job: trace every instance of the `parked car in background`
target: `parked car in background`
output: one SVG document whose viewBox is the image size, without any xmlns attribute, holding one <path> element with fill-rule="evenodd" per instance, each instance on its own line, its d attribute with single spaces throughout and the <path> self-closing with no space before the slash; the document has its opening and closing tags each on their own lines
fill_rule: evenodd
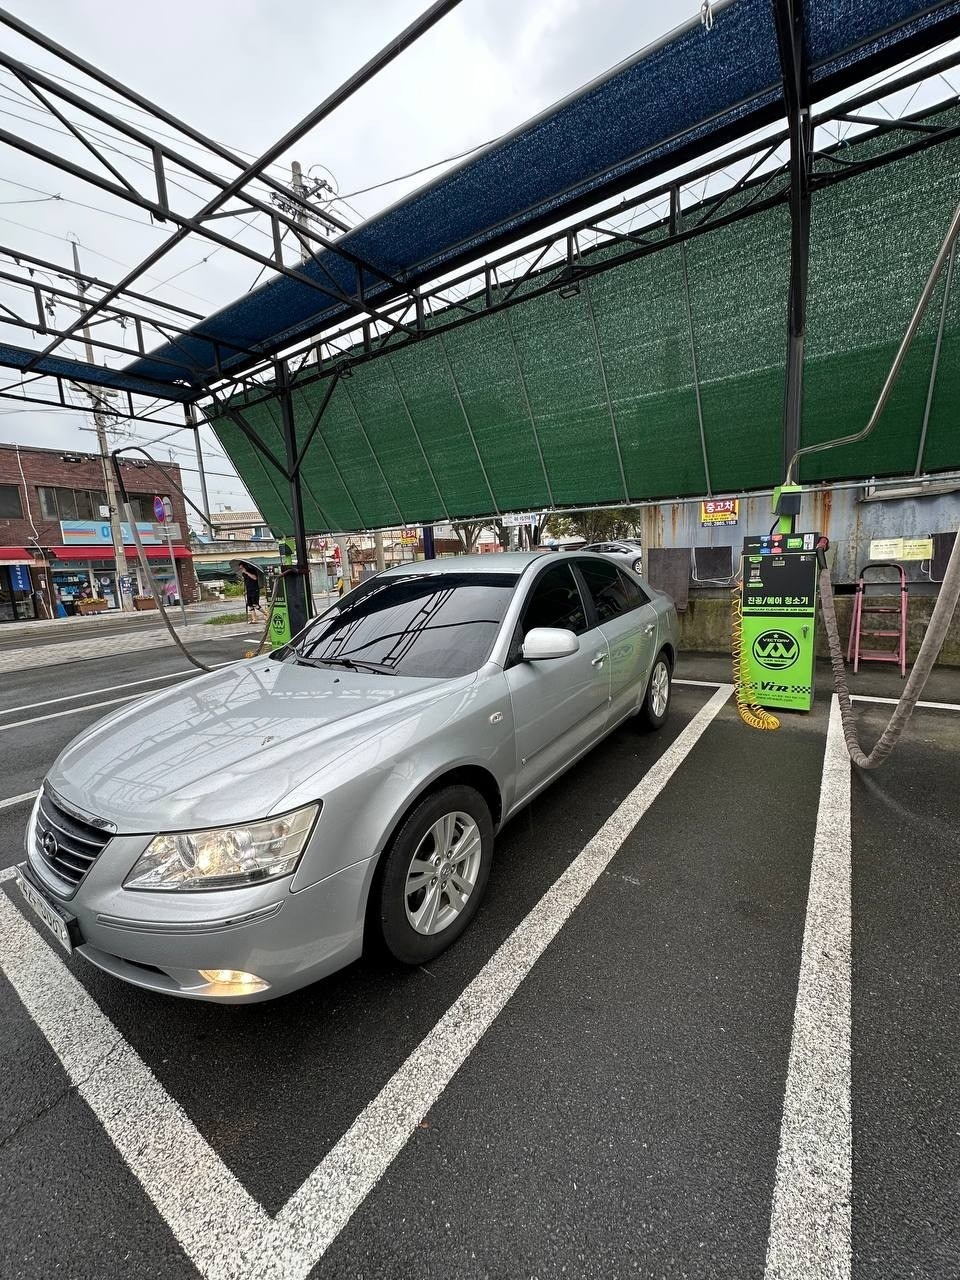
<svg viewBox="0 0 960 1280">
<path fill-rule="evenodd" d="M 643 565 L 642 560 L 642 549 L 639 541 L 628 539 L 615 540 L 617 541 L 600 542 L 584 546 L 579 550 L 608 556 L 630 568 L 634 573 L 642 574 Z"/>
<path fill-rule="evenodd" d="M 406 564 L 367 579 L 269 657 L 238 662 L 137 702 L 93 725 L 64 749 L 45 780 L 27 827 L 27 861 L 18 868 L 22 895 L 63 946 L 122 980 L 160 993 L 232 1003 L 268 999 L 322 978 L 359 957 L 366 941 L 375 940 L 402 964 L 424 964 L 460 937 L 481 904 L 497 830 L 614 728 L 634 717 L 656 730 L 667 718 L 680 629 L 673 603 L 607 557 L 576 552 L 561 556 L 531 552 L 456 557 Z"/>
</svg>

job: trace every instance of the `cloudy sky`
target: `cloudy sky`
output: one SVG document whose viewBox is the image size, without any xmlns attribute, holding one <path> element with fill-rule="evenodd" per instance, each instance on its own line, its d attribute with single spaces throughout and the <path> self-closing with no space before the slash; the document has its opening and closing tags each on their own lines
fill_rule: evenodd
<svg viewBox="0 0 960 1280">
<path fill-rule="evenodd" d="M 515 126 L 676 26 L 698 16 L 700 0 L 467 0 L 310 135 L 272 173 L 286 181 L 291 157 L 348 199 L 333 207 L 353 224 L 442 172 L 442 168 L 362 194 L 351 194 L 480 145 Z M 237 152 L 260 154 L 425 7 L 425 0 L 295 0 L 279 6 L 266 0 L 167 0 L 161 7 L 123 4 L 115 0 L 14 0 L 9 6 L 17 16 Z M 70 263 L 70 239 L 78 240 L 83 270 L 111 281 L 169 235 L 144 213 L 41 162 L 4 147 L 0 172 L 0 243 L 58 264 Z M 156 297 L 205 313 L 248 290 L 258 274 L 257 264 L 192 237 L 149 272 L 139 287 Z M 92 449 L 86 415 L 42 409 L 21 411 L 0 400 L 0 441 Z M 0 71 L 0 126 L 25 133 L 41 145 L 86 163 L 89 159 L 8 71 Z M 203 435 L 210 480 L 211 504 L 244 505 L 244 492 L 210 433 Z M 3 45 L 25 62 L 81 84 L 83 77 L 6 31 Z M 181 173 L 182 189 L 174 193 L 184 211 L 201 207 L 212 189 Z M 262 232 L 225 219 L 220 228 L 263 251 Z M 110 153 L 119 168 L 143 183 L 142 155 Z M 156 452 L 180 445 L 173 457 L 187 467 L 196 465 L 176 436 Z M 136 424 L 136 435 L 155 439 L 165 432 Z M 140 125 L 147 121 L 127 105 L 120 113 Z M 71 320 L 74 313 L 62 307 L 57 320 Z M 29 334 L 11 340 L 39 342 Z M 112 145 L 132 146 L 111 136 Z"/>
</svg>

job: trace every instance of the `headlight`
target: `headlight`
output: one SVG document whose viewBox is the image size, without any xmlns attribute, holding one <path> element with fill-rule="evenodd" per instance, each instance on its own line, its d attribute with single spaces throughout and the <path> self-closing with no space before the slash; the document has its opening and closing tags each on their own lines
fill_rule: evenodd
<svg viewBox="0 0 960 1280">
<path fill-rule="evenodd" d="M 147 890 L 197 890 L 248 885 L 284 876 L 293 872 L 305 846 L 320 807 L 314 804 L 290 813 L 253 824 L 188 833 L 158 835 L 140 857 L 124 883 L 124 888 Z"/>
</svg>

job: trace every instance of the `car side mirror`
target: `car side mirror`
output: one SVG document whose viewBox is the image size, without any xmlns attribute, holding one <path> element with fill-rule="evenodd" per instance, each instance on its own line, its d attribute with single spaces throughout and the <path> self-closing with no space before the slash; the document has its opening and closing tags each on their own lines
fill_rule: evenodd
<svg viewBox="0 0 960 1280">
<path fill-rule="evenodd" d="M 554 659 L 569 656 L 579 651 L 579 641 L 575 633 L 568 629 L 548 627 L 536 627 L 527 632 L 521 647 L 521 658 L 525 661 Z"/>
</svg>

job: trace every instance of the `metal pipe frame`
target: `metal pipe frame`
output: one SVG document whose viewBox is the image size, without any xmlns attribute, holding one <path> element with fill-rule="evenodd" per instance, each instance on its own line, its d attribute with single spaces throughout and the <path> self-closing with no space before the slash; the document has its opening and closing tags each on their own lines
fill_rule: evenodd
<svg viewBox="0 0 960 1280">
<path fill-rule="evenodd" d="M 783 418 L 782 458 L 784 469 L 800 443 L 802 420 L 802 398 L 810 233 L 812 128 L 809 72 L 807 66 L 803 0 L 774 0 L 774 15 L 790 141 L 790 192 L 791 246 L 788 303 L 788 336 Z"/>
<path fill-rule="evenodd" d="M 791 160 L 769 174 L 757 176 L 753 164 L 738 182 L 717 196 L 691 204 L 681 211 L 676 181 L 629 198 L 583 221 L 497 259 L 480 264 L 417 296 L 424 316 L 416 321 L 425 339 L 626 264 L 790 201 L 795 186 Z M 837 149 L 848 151 L 873 134 L 864 133 L 855 142 L 829 145 L 808 153 L 809 185 L 811 193 L 960 136 L 960 124 L 945 124 L 934 133 L 917 134 L 908 118 L 903 129 L 912 139 L 902 146 L 830 172 L 814 166 L 814 161 L 825 162 Z M 411 340 L 387 334 L 361 342 L 362 323 L 357 322 L 292 352 L 319 351 L 317 361 L 297 380 L 300 387 L 330 376 L 335 368 L 356 365 L 397 350 Z M 638 207 L 668 198 L 672 202 L 668 214 L 645 227 L 647 243 L 620 245 L 620 252 L 607 252 L 600 261 L 594 250 L 616 244 L 605 223 Z M 690 187 L 735 162 L 759 155 L 770 155 L 790 136 L 787 129 L 774 137 L 763 139 L 684 177 L 684 187 Z M 219 389 L 227 396 L 244 393 L 252 404 L 272 398 L 272 390 L 263 381 L 263 367 L 229 378 Z M 468 314 L 461 303 L 455 316 L 441 303 L 434 309 L 433 298 L 463 285 L 474 287 L 467 300 L 472 306 Z M 810 136 L 845 112 L 843 104 L 809 121 Z M 522 260 L 529 260 L 519 278 L 501 282 L 498 273 Z M 568 263 L 568 247 L 588 235 L 595 237 L 590 249 L 577 248 L 573 267 Z M 902 87 L 899 81 L 876 88 L 873 98 L 885 97 Z M 926 117 L 949 110 L 954 104 L 948 102 Z M 539 267 L 552 249 L 556 260 Z M 960 64 L 960 51 L 949 59 L 953 65 Z M 749 197 L 738 204 L 732 199 L 736 195 Z M 915 72 L 905 79 L 916 82 Z"/>
<path fill-rule="evenodd" d="M 133 125 L 76 96 L 56 82 L 0 53 L 0 65 L 8 66 L 59 120 L 56 109 L 43 96 L 43 90 L 97 118 L 149 150 L 157 196 L 141 195 L 111 164 L 85 135 L 78 138 L 118 182 L 71 164 L 39 147 L 0 131 L 0 138 L 74 173 L 79 177 L 178 225 L 178 231 L 118 284 L 94 281 L 105 292 L 75 324 L 61 330 L 43 322 L 41 302 L 36 325 L 29 325 L 24 317 L 10 317 L 14 324 L 55 334 L 55 343 L 36 356 L 33 365 L 74 334 L 85 320 L 97 323 L 133 321 L 138 333 L 138 348 L 143 352 L 142 325 L 150 325 L 174 346 L 188 332 L 178 317 L 195 321 L 196 314 L 137 293 L 129 286 L 140 274 L 191 232 L 300 281 L 328 297 L 354 307 L 365 317 L 320 336 L 313 334 L 307 344 L 285 351 L 282 356 L 289 410 L 292 415 L 292 393 L 321 379 L 337 379 L 354 365 L 390 352 L 407 343 L 437 334 L 512 306 L 660 250 L 685 243 L 688 239 L 790 201 L 792 213 L 798 193 L 808 201 L 810 192 L 960 135 L 960 126 L 938 128 L 913 120 L 876 122 L 861 114 L 855 121 L 886 133 L 899 128 L 915 136 L 909 144 L 865 161 L 846 162 L 835 172 L 826 172 L 822 165 L 831 161 L 840 146 L 827 146 L 814 154 L 812 143 L 815 129 L 830 122 L 851 120 L 851 115 L 902 88 L 934 76 L 960 63 L 960 54 L 949 55 L 927 66 L 913 69 L 896 80 L 857 95 L 815 119 L 810 117 L 808 76 L 796 59 L 802 58 L 802 33 L 793 28 L 802 19 L 801 0 L 776 0 L 779 36 L 782 27 L 781 54 L 784 60 L 784 83 L 787 100 L 787 128 L 765 139 L 745 145 L 732 154 L 705 163 L 682 180 L 687 187 L 739 161 L 754 158 L 746 173 L 717 197 L 693 202 L 687 208 L 702 213 L 695 224 L 680 225 L 682 209 L 677 181 L 621 200 L 608 209 L 588 215 L 581 223 L 550 233 L 539 242 L 506 252 L 495 261 L 469 267 L 456 276 L 423 291 L 429 280 L 411 278 L 401 283 L 317 233 L 310 231 L 245 190 L 247 182 L 259 182 L 291 199 L 288 189 L 263 171 L 267 165 L 414 40 L 454 6 L 458 0 L 438 0 L 426 13 L 252 165 L 40 34 L 5 11 L 0 9 L 0 22 L 14 30 L 194 140 L 241 171 L 237 177 L 229 181 L 143 133 Z M 218 413 L 227 415 L 279 475 L 290 484 L 299 476 L 302 464 L 332 396 L 333 385 L 329 386 L 306 439 L 283 464 L 244 417 L 240 405 L 230 401 L 239 395 L 244 409 L 276 398 L 276 389 L 264 383 L 277 373 L 277 353 L 253 352 L 221 343 L 236 354 L 248 356 L 259 363 L 235 375 L 224 375 L 221 354 L 218 349 L 215 371 L 197 369 L 197 383 L 177 398 L 194 404 L 208 398 Z M 291 226 L 296 234 L 334 251 L 352 263 L 356 270 L 357 296 L 323 284 L 277 261 L 281 227 Z M 271 221 L 275 252 L 273 257 L 258 253 L 212 230 L 208 223 L 216 218 L 239 215 L 249 211 L 267 213 Z M 175 213 L 170 205 L 165 163 L 176 164 L 211 184 L 219 193 L 197 214 L 189 217 Z M 621 230 L 607 224 L 631 211 L 662 198 L 669 200 L 669 213 L 644 227 L 641 233 Z M 786 138 L 792 139 L 801 125 L 805 108 L 806 146 L 791 146 L 791 162 L 762 177 L 755 176 Z M 139 409 L 134 405 L 134 393 L 124 391 L 130 419 L 181 428 L 183 423 L 156 416 L 151 406 Z M 62 375 L 43 373 L 39 376 L 57 386 L 58 408 L 84 410 L 69 403 L 63 389 L 70 383 Z M 135 310 L 125 299 L 153 306 L 177 316 L 168 322 Z M 0 390 L 0 398 L 20 403 L 49 405 L 51 401 L 13 393 L 10 387 Z M 528 258 L 524 271 L 504 284 L 497 272 Z M 452 300 L 445 295 L 463 283 L 476 289 L 466 300 Z M 793 288 L 794 275 L 791 271 L 791 323 L 792 327 L 803 290 Z M 22 280 L 15 282 L 31 289 L 35 303 L 39 295 L 54 293 L 49 287 Z M 370 307 L 370 296 L 399 289 L 402 297 L 391 296 L 378 308 Z M 602 261 L 590 250 L 615 246 L 621 250 Z M 563 255 L 563 266 L 544 262 L 552 252 Z M 55 264 L 43 263 L 44 268 L 69 276 L 73 274 Z M 372 288 L 365 287 L 364 271 L 375 277 L 379 283 Z M 579 237 L 593 237 L 591 247 L 582 253 Z M 102 338 L 93 340 L 103 350 L 119 350 Z M 831 88 L 826 80 L 817 84 L 818 93 L 825 97 Z M 234 198 L 244 202 L 241 209 L 222 207 Z M 28 365 L 20 385 L 27 388 L 31 371 Z M 569 204 L 568 212 L 585 207 L 583 200 Z M 164 384 L 158 383 L 156 398 L 163 398 Z M 741 204 L 733 199 L 745 193 L 750 198 Z M 41 264 L 41 260 L 17 254 L 23 260 Z M 717 134 L 710 141 L 715 148 L 722 140 Z M 357 339 L 345 350 L 337 344 Z M 294 362 L 300 357 L 300 372 L 293 372 Z M 202 330 L 193 329 L 192 336 L 204 338 Z M 308 368 L 307 360 L 314 354 L 317 362 Z M 594 192 L 589 201 L 595 206 L 599 192 Z M 374 334 L 372 324 L 387 330 Z M 733 200 L 736 207 L 720 214 Z M 795 106 L 789 98 L 795 88 Z M 72 130 L 71 121 L 60 121 Z M 793 253 L 794 264 L 800 255 Z"/>
<path fill-rule="evenodd" d="M 30 363 L 27 372 L 87 323 L 140 275 L 193 232 L 250 257 L 376 319 L 379 314 L 361 297 L 354 297 L 341 291 L 332 277 L 325 288 L 304 273 L 283 265 L 279 227 L 285 223 L 302 235 L 303 227 L 244 189 L 253 180 L 279 187 L 264 170 L 448 13 L 461 0 L 435 0 L 431 6 L 254 162 L 245 162 L 205 138 L 204 145 L 241 168 L 237 176 L 227 181 L 111 113 L 87 101 L 0 50 L 0 66 L 5 66 L 35 94 L 42 88 L 140 143 L 153 156 L 157 194 L 155 199 L 139 193 L 101 153 L 99 148 L 72 125 L 70 130 L 119 181 L 110 181 L 5 130 L 0 130 L 0 140 L 151 212 L 158 219 L 175 223 L 179 229 L 104 295 Z M 205 225 L 234 196 L 271 217 L 275 258 L 263 256 L 226 238 Z M 167 159 L 199 175 L 219 192 L 192 217 L 177 214 L 170 205 L 164 163 Z M 62 59 L 72 63 L 67 51 L 6 11 L 0 9 L 0 22 Z M 357 269 L 361 295 L 364 269 L 395 287 L 403 287 L 381 270 L 310 230 L 308 236 L 349 260 Z M 131 93 L 114 81 L 111 88 L 129 98 Z M 40 93 L 39 99 L 46 108 L 52 106 Z M 63 124 L 62 113 L 53 112 Z M 147 109 L 157 116 L 152 103 Z"/>
</svg>

